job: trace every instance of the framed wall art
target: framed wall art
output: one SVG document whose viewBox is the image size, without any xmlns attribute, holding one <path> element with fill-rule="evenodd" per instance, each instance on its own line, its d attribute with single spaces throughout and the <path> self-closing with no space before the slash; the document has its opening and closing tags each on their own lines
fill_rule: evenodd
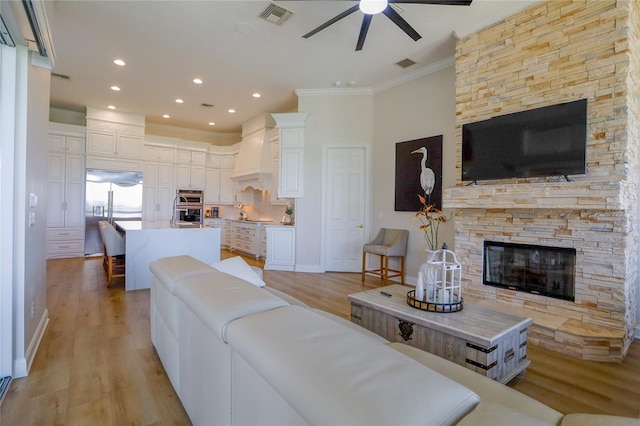
<svg viewBox="0 0 640 426">
<path fill-rule="evenodd" d="M 433 204 L 436 209 L 442 210 L 442 150 L 443 136 L 440 135 L 396 143 L 395 193 L 395 211 L 418 211 L 422 206 L 418 196 L 423 195 L 429 204 Z"/>
</svg>

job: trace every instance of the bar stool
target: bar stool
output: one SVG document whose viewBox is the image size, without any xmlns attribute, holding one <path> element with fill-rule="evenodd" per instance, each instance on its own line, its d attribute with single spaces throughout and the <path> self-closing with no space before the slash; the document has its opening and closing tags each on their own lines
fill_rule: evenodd
<svg viewBox="0 0 640 426">
<path fill-rule="evenodd" d="M 107 287 L 109 287 L 112 279 L 125 276 L 125 238 L 117 231 L 113 225 L 106 221 L 99 221 L 99 227 L 104 247 L 104 255 L 103 266 L 107 275 Z"/>
</svg>

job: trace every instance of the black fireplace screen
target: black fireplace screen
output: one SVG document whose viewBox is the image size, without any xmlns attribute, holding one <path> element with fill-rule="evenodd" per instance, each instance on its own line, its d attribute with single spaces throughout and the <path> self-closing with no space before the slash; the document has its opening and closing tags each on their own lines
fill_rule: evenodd
<svg viewBox="0 0 640 426">
<path fill-rule="evenodd" d="M 483 284 L 552 297 L 560 299 L 574 301 L 575 267 L 576 249 L 484 241 L 484 255 Z"/>
</svg>

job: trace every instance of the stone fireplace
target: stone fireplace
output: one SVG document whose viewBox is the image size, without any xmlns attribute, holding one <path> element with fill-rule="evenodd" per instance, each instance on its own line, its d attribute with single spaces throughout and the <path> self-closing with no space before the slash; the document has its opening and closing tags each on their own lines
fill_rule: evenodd
<svg viewBox="0 0 640 426">
<path fill-rule="evenodd" d="M 490 27 L 460 39 L 456 47 L 456 111 L 457 175 L 461 176 L 461 125 L 501 115 L 584 98 L 588 99 L 587 174 L 574 176 L 572 183 L 556 178 L 534 178 L 479 182 L 471 187 L 459 180 L 456 187 L 444 189 L 443 206 L 454 210 L 455 232 L 455 249 L 463 263 L 463 285 L 465 295 L 532 315 L 537 326 L 530 335 L 530 342 L 583 359 L 618 361 L 625 356 L 636 326 L 636 291 L 638 276 L 640 163 L 639 158 L 640 99 L 640 49 L 640 7 L 636 1 L 593 0 L 568 2 L 552 1 L 544 2 Z M 575 300 L 562 300 L 505 288 L 483 285 L 483 241 L 559 247 L 575 250 Z"/>
</svg>

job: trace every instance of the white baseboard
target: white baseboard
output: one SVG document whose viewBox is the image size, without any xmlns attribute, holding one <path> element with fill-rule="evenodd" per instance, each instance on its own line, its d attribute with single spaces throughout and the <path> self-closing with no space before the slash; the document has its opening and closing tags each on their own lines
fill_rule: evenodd
<svg viewBox="0 0 640 426">
<path fill-rule="evenodd" d="M 26 376 L 30 369 L 35 358 L 36 354 L 49 322 L 48 314 L 48 310 L 45 309 L 32 339 L 28 346 L 25 354 L 26 366 Z"/>
<path fill-rule="evenodd" d="M 295 272 L 316 273 L 322 273 L 327 272 L 318 265 L 304 265 L 296 264 L 295 267 Z"/>
</svg>

